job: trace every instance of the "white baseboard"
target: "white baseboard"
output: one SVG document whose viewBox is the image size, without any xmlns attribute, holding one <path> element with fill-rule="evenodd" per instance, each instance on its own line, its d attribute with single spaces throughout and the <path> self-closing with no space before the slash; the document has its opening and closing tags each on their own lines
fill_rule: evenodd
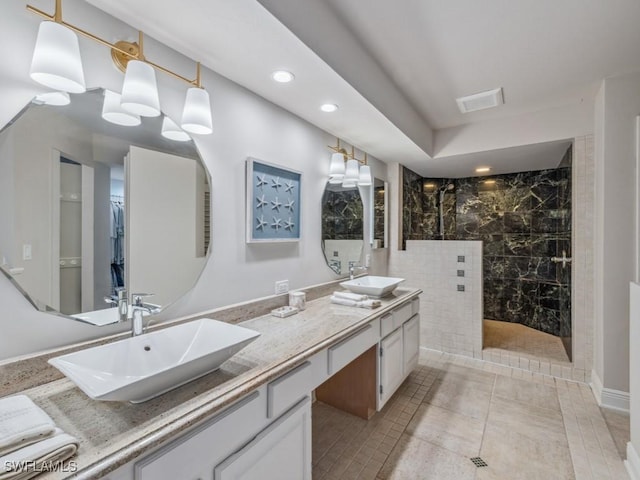
<svg viewBox="0 0 640 480">
<path fill-rule="evenodd" d="M 631 480 L 640 480 L 640 457 L 631 442 L 627 442 L 627 458 L 624 462 L 626 468 Z"/>
<path fill-rule="evenodd" d="M 592 369 L 591 376 L 591 381 L 590 385 L 595 398 L 599 406 L 629 414 L 630 410 L 630 396 L 629 392 L 625 392 L 613 389 L 604 388 L 601 380 L 595 371 Z"/>
</svg>

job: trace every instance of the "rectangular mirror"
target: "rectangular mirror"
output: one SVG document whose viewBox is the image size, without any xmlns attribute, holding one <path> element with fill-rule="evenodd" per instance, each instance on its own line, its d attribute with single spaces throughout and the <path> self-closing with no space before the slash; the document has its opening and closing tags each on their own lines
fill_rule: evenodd
<svg viewBox="0 0 640 480">
<path fill-rule="evenodd" d="M 371 244 L 373 249 L 378 248 L 386 248 L 388 245 L 388 215 L 387 211 L 388 199 L 388 183 L 375 177 L 372 192 L 373 223 L 371 221 Z"/>
</svg>

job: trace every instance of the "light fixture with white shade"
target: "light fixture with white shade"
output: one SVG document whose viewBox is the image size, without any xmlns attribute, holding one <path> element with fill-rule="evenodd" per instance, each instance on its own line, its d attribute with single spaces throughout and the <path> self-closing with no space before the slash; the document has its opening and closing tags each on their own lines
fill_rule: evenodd
<svg viewBox="0 0 640 480">
<path fill-rule="evenodd" d="M 161 111 L 155 73 L 154 69 L 148 64 L 142 61 L 136 60 L 130 60 L 127 65 L 122 90 L 121 101 L 121 105 L 123 109 L 133 114 L 148 117 L 155 117 L 160 115 Z"/>
<path fill-rule="evenodd" d="M 109 42 L 85 30 L 68 23 L 62 19 L 62 0 L 55 0 L 55 11 L 52 15 L 27 4 L 27 10 L 47 19 L 40 26 L 30 72 L 31 77 L 36 81 L 53 89 L 74 93 L 81 93 L 86 90 L 83 76 L 77 33 L 111 49 L 112 59 L 118 68 L 125 73 L 120 106 L 135 116 L 158 116 L 161 112 L 155 74 L 155 69 L 187 83 L 190 87 L 187 92 L 182 121 L 182 128 L 190 133 L 203 134 L 212 134 L 212 119 L 209 96 L 201 84 L 200 62 L 196 64 L 197 76 L 193 80 L 148 60 L 143 54 L 143 33 L 139 32 L 138 43 L 125 41 Z"/>
<path fill-rule="evenodd" d="M 367 156 L 366 152 L 363 161 L 355 157 L 355 150 L 352 145 L 350 155 L 340 144 L 340 140 L 338 137 L 336 146 L 328 146 L 334 152 L 331 157 L 331 161 L 329 171 L 329 184 L 341 184 L 346 188 L 352 188 L 358 186 L 367 187 L 372 185 L 372 180 L 371 169 L 367 162 Z"/>
<path fill-rule="evenodd" d="M 166 116 L 164 116 L 161 133 L 163 137 L 176 141 L 187 141 L 191 139 L 188 133 L 181 129 L 173 120 Z"/>
<path fill-rule="evenodd" d="M 334 184 L 341 184 L 345 174 L 345 154 L 338 152 L 332 153 L 329 174 L 329 183 Z"/>
<path fill-rule="evenodd" d="M 346 163 L 346 168 L 344 177 L 342 183 L 342 187 L 354 187 L 358 184 L 359 176 L 359 164 L 357 160 L 353 159 L 349 159 Z"/>
<path fill-rule="evenodd" d="M 123 126 L 137 126 L 141 124 L 141 117 L 122 108 L 121 103 L 121 95 L 115 92 L 105 89 L 104 94 L 104 98 L 102 112 L 102 118 L 111 123 Z"/>
<path fill-rule="evenodd" d="M 370 166 L 365 164 L 365 165 L 360 166 L 358 184 L 360 186 L 371 186 L 372 184 L 372 179 Z"/>
<path fill-rule="evenodd" d="M 78 38 L 73 31 L 59 23 L 52 21 L 45 21 L 40 24 L 30 70 L 30 77 L 35 81 L 52 89 L 75 93 L 82 93 L 86 91 L 85 81 L 80 54 Z"/>
<path fill-rule="evenodd" d="M 186 98 L 184 106 L 181 127 L 187 132 L 197 134 L 212 134 L 212 116 L 210 107 L 209 94 L 204 88 L 192 87 L 187 90 Z"/>
</svg>

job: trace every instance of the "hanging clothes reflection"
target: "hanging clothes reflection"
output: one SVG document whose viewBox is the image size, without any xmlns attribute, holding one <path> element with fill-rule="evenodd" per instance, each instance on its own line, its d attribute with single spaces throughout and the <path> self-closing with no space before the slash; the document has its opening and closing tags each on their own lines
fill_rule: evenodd
<svg viewBox="0 0 640 480">
<path fill-rule="evenodd" d="M 111 200 L 110 243 L 111 241 L 111 276 L 112 294 L 115 294 L 116 290 L 125 286 L 124 278 L 125 256 L 124 249 L 125 251 L 124 234 L 125 229 L 124 206 L 124 200 L 122 196 L 112 195 Z"/>
</svg>

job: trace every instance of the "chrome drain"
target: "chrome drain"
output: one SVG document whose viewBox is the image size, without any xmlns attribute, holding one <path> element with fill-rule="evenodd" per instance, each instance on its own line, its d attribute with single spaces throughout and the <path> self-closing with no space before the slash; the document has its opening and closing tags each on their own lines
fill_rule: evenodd
<svg viewBox="0 0 640 480">
<path fill-rule="evenodd" d="M 489 465 L 480 457 L 472 457 L 470 459 L 476 467 L 480 468 L 481 467 L 486 467 Z"/>
</svg>

